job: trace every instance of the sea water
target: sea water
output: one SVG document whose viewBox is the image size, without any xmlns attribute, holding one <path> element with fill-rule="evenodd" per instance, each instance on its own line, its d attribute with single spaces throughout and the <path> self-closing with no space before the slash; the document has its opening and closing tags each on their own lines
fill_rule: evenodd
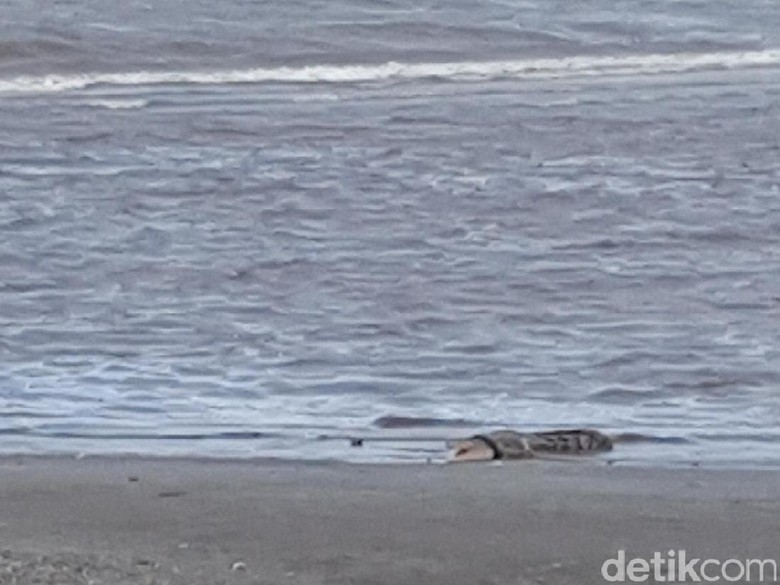
<svg viewBox="0 0 780 585">
<path fill-rule="evenodd" d="M 770 0 L 582 0 L 354 0 L 251 2 L 238 0 L 130 2 L 7 0 L 0 8 L 0 453 L 92 453 L 404 461 L 441 460 L 446 439 L 500 427 L 526 430 L 587 426 L 646 439 L 618 445 L 609 460 L 642 464 L 780 466 L 780 3 Z M 351 435 L 367 438 L 362 448 L 348 446 Z"/>
</svg>

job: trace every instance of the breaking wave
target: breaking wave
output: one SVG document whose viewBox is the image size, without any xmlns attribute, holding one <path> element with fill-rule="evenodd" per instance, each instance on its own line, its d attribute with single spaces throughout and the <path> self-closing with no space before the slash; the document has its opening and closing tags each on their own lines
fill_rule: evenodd
<svg viewBox="0 0 780 585">
<path fill-rule="evenodd" d="M 300 83 L 362 83 L 389 80 L 411 80 L 431 78 L 462 81 L 480 81 L 505 78 L 524 79 L 548 79 L 576 77 L 600 77 L 696 71 L 712 69 L 731 69 L 775 66 L 780 65 L 780 48 L 751 51 L 737 51 L 609 56 L 579 56 L 555 58 L 488 61 L 482 62 L 400 63 L 392 62 L 375 65 L 317 65 L 298 67 L 258 68 L 205 71 L 147 71 L 108 73 L 55 74 L 37 76 L 22 76 L 0 79 L 0 93 L 41 94 L 83 89 L 94 86 L 139 86 L 185 84 L 198 85 L 221 84 Z"/>
</svg>

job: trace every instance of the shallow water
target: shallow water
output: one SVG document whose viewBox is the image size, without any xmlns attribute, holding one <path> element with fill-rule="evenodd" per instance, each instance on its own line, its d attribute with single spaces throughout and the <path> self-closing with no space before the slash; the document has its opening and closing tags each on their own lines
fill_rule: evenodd
<svg viewBox="0 0 780 585">
<path fill-rule="evenodd" d="M 18 0 L 0 10 L 0 452 L 88 452 L 342 458 L 358 461 L 439 461 L 445 439 L 496 426 L 530 429 L 585 425 L 665 439 L 621 445 L 612 458 L 618 462 L 770 466 L 780 465 L 778 334 L 780 247 L 780 5 L 774 2 L 582 2 L 422 2 L 237 3 L 127 2 L 115 7 L 77 0 L 46 9 Z M 375 425 L 384 416 L 427 417 L 430 424 Z M 322 436 L 375 438 L 361 450 Z"/>
</svg>

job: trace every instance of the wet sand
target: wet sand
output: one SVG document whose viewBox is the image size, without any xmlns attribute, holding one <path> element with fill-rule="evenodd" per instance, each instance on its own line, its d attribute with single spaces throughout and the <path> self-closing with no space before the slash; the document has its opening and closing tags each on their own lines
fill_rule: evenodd
<svg viewBox="0 0 780 585">
<path fill-rule="evenodd" d="M 780 474 L 771 471 L 661 470 L 612 467 L 590 461 L 581 463 L 525 462 L 505 465 L 415 466 L 364 466 L 278 462 L 224 462 L 180 460 L 11 458 L 0 461 L 0 584 L 44 582 L 67 583 L 276 584 L 527 584 L 602 583 L 601 563 L 626 548 L 628 556 L 652 557 L 652 552 L 684 548 L 689 555 L 716 558 L 776 558 L 780 519 Z"/>
</svg>

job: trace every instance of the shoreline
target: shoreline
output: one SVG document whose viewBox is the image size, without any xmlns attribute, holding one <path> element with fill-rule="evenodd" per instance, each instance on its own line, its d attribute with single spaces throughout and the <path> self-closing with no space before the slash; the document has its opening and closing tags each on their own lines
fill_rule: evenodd
<svg viewBox="0 0 780 585">
<path fill-rule="evenodd" d="M 414 457 L 399 458 L 379 455 L 374 457 L 314 456 L 310 451 L 298 456 L 291 454 L 271 455 L 269 450 L 245 455 L 212 453 L 168 452 L 161 453 L 109 451 L 101 452 L 66 451 L 44 452 L 32 451 L 0 452 L 0 466 L 17 460 L 36 461 L 136 461 L 144 463 L 164 462 L 179 463 L 271 465 L 346 466 L 375 468 L 436 467 L 454 465 L 446 460 L 445 451 L 438 452 L 422 451 Z M 780 462 L 773 460 L 748 460 L 692 458 L 667 458 L 663 456 L 669 452 L 661 452 L 652 457 L 635 457 L 635 451 L 623 452 L 624 446 L 620 445 L 613 450 L 594 454 L 564 455 L 554 455 L 535 459 L 535 463 L 546 462 L 551 465 L 571 463 L 586 466 L 651 471 L 675 471 L 696 470 L 731 473 L 767 472 L 780 474 Z M 365 446 L 341 448 L 339 455 L 351 452 L 362 454 L 368 450 Z M 513 460 L 504 460 L 500 464 L 515 465 Z M 371 443 L 388 443 L 392 441 L 371 441 Z M 421 438 L 420 443 L 430 441 Z"/>
<path fill-rule="evenodd" d="M 780 472 L 697 469 L 645 469 L 572 462 L 529 461 L 500 464 L 418 465 L 357 465 L 346 463 L 90 457 L 79 459 L 40 456 L 0 457 L 0 582 L 31 583 L 42 575 L 55 575 L 69 583 L 285 583 L 306 585 L 327 583 L 528 584 L 602 583 L 601 564 L 625 548 L 627 554 L 651 558 L 654 551 L 685 548 L 690 555 L 714 558 L 774 558 L 780 525 Z"/>
</svg>

